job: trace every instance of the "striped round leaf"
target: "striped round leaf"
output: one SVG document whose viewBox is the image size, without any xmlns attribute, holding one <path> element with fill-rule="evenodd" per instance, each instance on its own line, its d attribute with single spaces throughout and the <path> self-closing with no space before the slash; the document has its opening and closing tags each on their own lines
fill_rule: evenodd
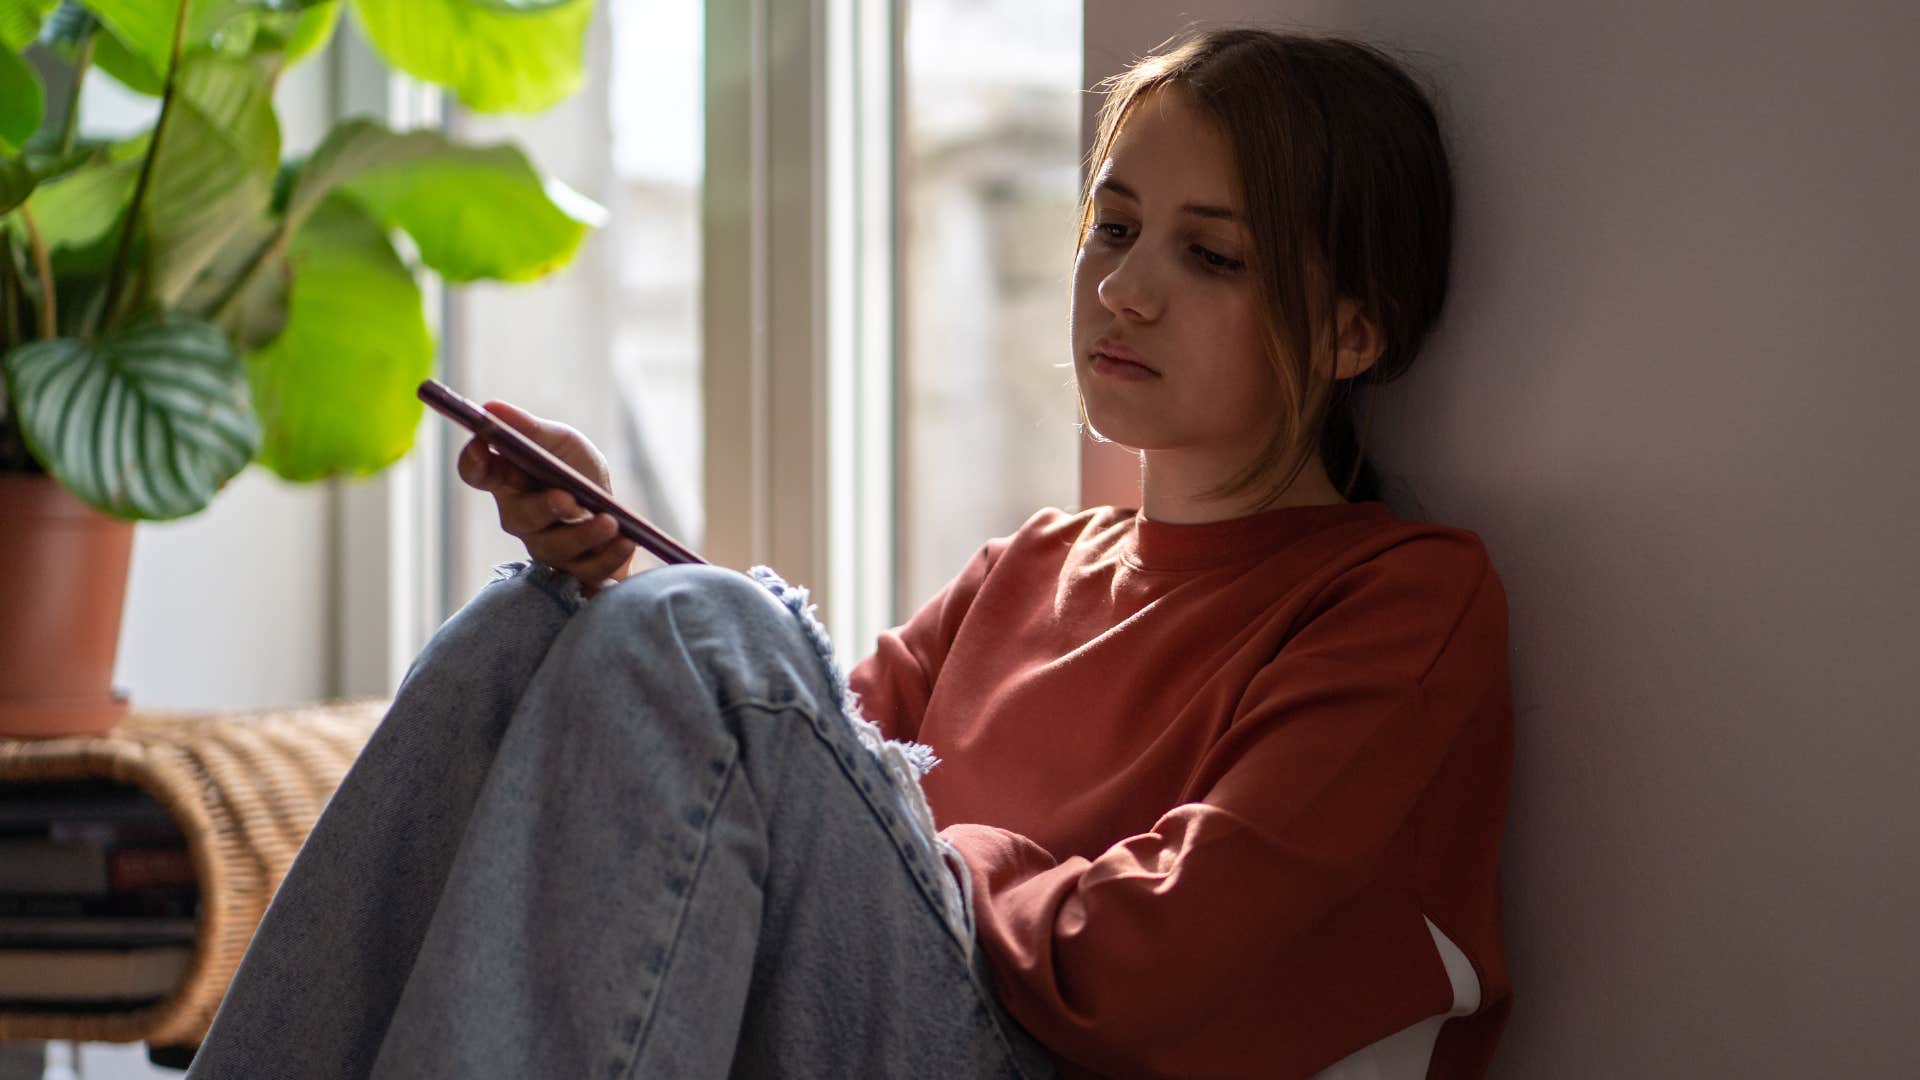
<svg viewBox="0 0 1920 1080">
<path fill-rule="evenodd" d="M 240 358 L 219 330 L 202 321 L 176 316 L 140 323 L 91 343 L 65 338 L 29 343 L 10 351 L 4 362 L 7 388 L 32 453 L 70 492 L 102 511 L 120 518 L 157 520 L 182 517 L 204 509 L 215 493 L 250 461 L 260 441 Z"/>
</svg>

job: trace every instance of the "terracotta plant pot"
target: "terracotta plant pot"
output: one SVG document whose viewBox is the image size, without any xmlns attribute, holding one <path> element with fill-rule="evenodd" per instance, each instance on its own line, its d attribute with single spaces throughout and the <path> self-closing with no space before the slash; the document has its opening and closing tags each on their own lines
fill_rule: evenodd
<svg viewBox="0 0 1920 1080">
<path fill-rule="evenodd" d="M 48 476 L 0 474 L 0 737 L 39 737 L 96 734 L 109 730 L 125 716 L 128 702 L 115 696 L 111 686 L 134 532 L 133 523 L 109 518 L 81 502 Z"/>
</svg>

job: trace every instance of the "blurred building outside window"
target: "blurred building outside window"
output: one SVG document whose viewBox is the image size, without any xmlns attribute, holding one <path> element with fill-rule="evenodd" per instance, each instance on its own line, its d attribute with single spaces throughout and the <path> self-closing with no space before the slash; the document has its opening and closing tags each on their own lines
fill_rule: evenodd
<svg viewBox="0 0 1920 1080">
<path fill-rule="evenodd" d="M 986 539 L 1012 532 L 1042 505 L 1075 506 L 1078 489 L 1078 432 L 1067 322 L 1078 191 L 1082 6 L 1079 0 L 908 0 L 904 5 L 904 144 L 901 149 L 903 332 L 897 611 L 901 621 L 951 579 Z"/>
</svg>

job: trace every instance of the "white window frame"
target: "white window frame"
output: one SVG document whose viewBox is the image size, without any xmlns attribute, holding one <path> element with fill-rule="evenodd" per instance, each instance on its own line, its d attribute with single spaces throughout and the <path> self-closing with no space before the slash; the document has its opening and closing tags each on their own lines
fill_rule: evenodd
<svg viewBox="0 0 1920 1080">
<path fill-rule="evenodd" d="M 868 653 L 878 633 L 896 623 L 899 516 L 900 405 L 897 389 L 901 361 L 900 214 L 901 88 L 904 84 L 900 0 L 834 0 L 829 21 L 829 221 L 834 305 L 830 314 L 830 396 L 828 416 L 830 423 L 830 585 L 836 598 L 847 598 L 829 609 L 830 623 L 843 663 L 849 664 Z"/>
<path fill-rule="evenodd" d="M 723 566 L 770 565 L 791 582 L 813 587 L 843 665 L 865 654 L 892 614 L 895 428 L 893 394 L 896 359 L 894 109 L 897 67 L 896 0 L 708 0 L 706 22 L 706 171 L 703 186 L 703 355 L 705 386 L 705 555 Z"/>
</svg>

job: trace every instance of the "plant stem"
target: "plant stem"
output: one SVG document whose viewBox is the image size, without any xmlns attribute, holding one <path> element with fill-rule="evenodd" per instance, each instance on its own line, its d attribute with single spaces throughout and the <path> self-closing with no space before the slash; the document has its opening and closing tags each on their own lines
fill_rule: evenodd
<svg viewBox="0 0 1920 1080">
<path fill-rule="evenodd" d="M 57 336 L 57 311 L 54 281 L 49 256 L 36 221 L 29 208 L 23 203 L 18 207 L 27 235 L 36 273 L 42 289 L 42 308 L 40 334 L 41 340 L 50 340 Z"/>
<path fill-rule="evenodd" d="M 0 356 L 22 340 L 19 333 L 13 251 L 11 235 L 0 229 Z M 0 402 L 4 401 L 4 394 L 0 392 Z"/>
<path fill-rule="evenodd" d="M 150 183 L 154 163 L 161 145 L 174 94 L 183 46 L 190 0 L 179 0 L 170 58 L 166 74 L 159 114 L 141 169 L 113 262 L 102 305 L 103 319 L 110 324 L 113 318 L 120 288 L 125 276 L 126 264 L 143 200 Z"/>
<path fill-rule="evenodd" d="M 83 40 L 72 75 L 72 84 L 68 95 L 59 152 L 63 156 L 71 152 L 78 128 L 78 120 L 82 89 L 88 69 L 91 63 L 95 45 L 94 31 L 89 31 Z"/>
</svg>

